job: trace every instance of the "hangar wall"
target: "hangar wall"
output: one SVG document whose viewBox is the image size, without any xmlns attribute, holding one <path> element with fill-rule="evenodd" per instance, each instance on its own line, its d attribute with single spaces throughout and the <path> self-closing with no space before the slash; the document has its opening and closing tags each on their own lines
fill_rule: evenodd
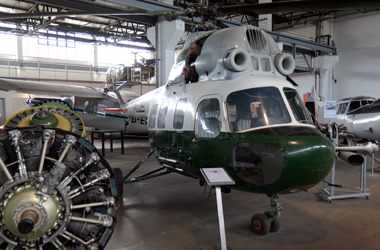
<svg viewBox="0 0 380 250">
<path fill-rule="evenodd" d="M 350 18 L 340 19 L 334 21 L 334 37 L 339 57 L 339 61 L 336 65 L 334 71 L 334 77 L 337 83 L 333 83 L 333 94 L 332 96 L 334 100 L 352 96 L 365 95 L 380 98 L 380 24 L 380 14 L 374 14 L 356 15 Z"/>
</svg>

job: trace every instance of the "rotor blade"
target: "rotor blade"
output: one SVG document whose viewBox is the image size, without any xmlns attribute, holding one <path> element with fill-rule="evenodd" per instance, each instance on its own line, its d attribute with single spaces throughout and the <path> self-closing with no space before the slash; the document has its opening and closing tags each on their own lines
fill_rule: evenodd
<svg viewBox="0 0 380 250">
<path fill-rule="evenodd" d="M 301 0 L 303 1 L 296 0 L 293 1 L 288 1 L 265 3 L 251 4 L 247 4 L 227 6 L 222 6 L 221 9 L 226 12 L 231 13 L 237 13 L 248 10 L 253 12 L 257 14 L 269 14 L 273 13 L 294 12 L 321 11 L 327 11 L 357 9 L 380 9 L 380 0 L 364 0 L 360 1 L 354 0 Z"/>
<path fill-rule="evenodd" d="M 21 19 L 37 17 L 42 17 L 61 16 L 65 17 L 78 16 L 90 15 L 113 16 L 136 15 L 185 15 L 186 13 L 185 11 L 167 10 L 160 10 L 156 11 L 123 11 L 119 12 L 111 11 L 104 11 L 96 12 L 98 11 L 90 12 L 46 12 L 24 13 L 10 13 L 12 14 L 5 13 L 0 14 L 0 20 L 7 19 Z"/>
</svg>

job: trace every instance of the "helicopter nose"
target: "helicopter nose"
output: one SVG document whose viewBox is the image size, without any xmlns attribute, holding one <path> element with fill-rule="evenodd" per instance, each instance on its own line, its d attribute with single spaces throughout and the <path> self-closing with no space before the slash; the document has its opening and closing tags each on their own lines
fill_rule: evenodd
<svg viewBox="0 0 380 250">
<path fill-rule="evenodd" d="M 240 143 L 235 146 L 235 169 L 239 178 L 250 184 L 254 184 L 256 188 L 263 192 L 287 193 L 305 190 L 317 184 L 326 177 L 333 165 L 335 158 L 334 150 L 332 145 L 328 138 L 312 127 L 284 127 L 278 128 L 264 129 L 260 131 L 255 131 L 255 135 L 251 137 L 256 142 L 244 143 Z M 256 140 L 260 135 L 263 140 Z"/>
<path fill-rule="evenodd" d="M 296 180 L 295 181 L 299 186 L 308 188 L 314 186 L 324 179 L 331 169 L 335 160 L 334 148 L 328 138 L 317 131 L 300 131 L 288 135 L 285 140 L 286 142 L 286 162 L 287 167 L 286 172 L 284 170 L 284 175 Z"/>
</svg>

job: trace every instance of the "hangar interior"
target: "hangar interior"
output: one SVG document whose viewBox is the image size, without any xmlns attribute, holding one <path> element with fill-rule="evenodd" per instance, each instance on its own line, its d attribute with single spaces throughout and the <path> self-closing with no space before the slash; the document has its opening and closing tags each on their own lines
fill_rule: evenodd
<svg viewBox="0 0 380 250">
<path fill-rule="evenodd" d="M 0 78 L 47 83 L 107 88 L 107 71 L 112 65 L 123 64 L 127 71 L 129 85 L 125 89 L 141 95 L 166 84 L 176 54 L 184 45 L 186 38 L 196 31 L 251 25 L 264 29 L 295 62 L 295 68 L 290 77 L 304 102 L 310 96 L 318 108 L 322 108 L 325 101 L 332 101 L 355 96 L 367 96 L 380 99 L 380 89 L 378 85 L 380 58 L 380 17 L 376 1 L 364 1 L 356 6 L 354 1 L 348 1 L 345 8 L 339 7 L 339 1 L 319 1 L 300 0 L 298 9 L 294 10 L 297 1 L 269 0 L 211 1 L 95 0 L 47 0 L 43 1 L 25 0 L 19 1 L 5 0 L 0 2 Z M 319 184 L 305 192 L 280 196 L 279 202 L 284 206 L 279 232 L 262 236 L 252 234 L 249 221 L 255 212 L 268 210 L 270 201 L 266 195 L 235 191 L 223 195 L 225 226 L 228 249 L 319 249 L 323 248 L 350 249 L 379 249 L 377 225 L 380 218 L 377 214 L 380 179 L 380 172 L 371 173 L 371 159 L 368 155 L 363 171 L 341 160 L 336 161 L 335 184 L 359 192 L 363 191 L 363 174 L 368 177 L 364 182 L 371 196 L 335 200 L 329 204 Z M 197 180 L 173 174 L 126 185 L 113 234 L 105 249 L 220 249 L 220 241 L 215 197 L 206 198 Z M 150 150 L 149 138 L 145 136 L 124 135 L 125 154 L 121 154 L 121 143 L 115 139 L 112 153 L 106 140 L 106 159 L 112 167 L 120 168 L 125 176 Z M 16 113 L 30 107 L 24 100 L 40 95 L 0 91 L 0 126 Z M 136 174 L 154 171 L 158 164 L 152 156 Z M 101 142 L 95 139 L 95 147 L 102 148 Z M 374 124 L 368 130 L 372 133 L 377 132 Z M 6 249 L 20 249 L 10 244 Z M 52 249 L 66 249 L 55 245 Z M 326 179 L 328 184 L 331 174 Z"/>
</svg>

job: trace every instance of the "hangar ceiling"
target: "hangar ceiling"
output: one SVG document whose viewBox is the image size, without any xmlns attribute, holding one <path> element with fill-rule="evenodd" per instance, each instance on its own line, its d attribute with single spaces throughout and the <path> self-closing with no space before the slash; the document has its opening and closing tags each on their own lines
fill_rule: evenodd
<svg viewBox="0 0 380 250">
<path fill-rule="evenodd" d="M 271 3 L 258 3 L 258 0 L 227 0 L 223 1 L 207 0 L 198 0 L 192 1 L 174 0 L 174 6 L 151 0 L 60 0 L 1 0 L 0 5 L 0 30 L 20 35 L 37 36 L 45 36 L 78 40 L 88 42 L 99 42 L 131 47 L 146 47 L 149 43 L 146 36 L 147 28 L 155 24 L 158 12 L 165 13 L 168 20 L 177 16 L 185 20 L 188 32 L 195 28 L 199 22 L 206 21 L 215 24 L 220 27 L 225 25 L 230 26 L 242 23 L 256 25 L 261 21 L 259 14 L 273 13 L 273 30 L 278 31 L 282 29 L 310 23 L 316 23 L 324 20 L 374 11 L 380 9 L 380 2 L 376 0 L 347 1 L 333 0 L 305 0 L 291 1 L 275 0 Z M 138 45 L 127 44 L 126 42 L 142 42 Z M 150 14 L 145 13 L 150 10 Z"/>
</svg>

